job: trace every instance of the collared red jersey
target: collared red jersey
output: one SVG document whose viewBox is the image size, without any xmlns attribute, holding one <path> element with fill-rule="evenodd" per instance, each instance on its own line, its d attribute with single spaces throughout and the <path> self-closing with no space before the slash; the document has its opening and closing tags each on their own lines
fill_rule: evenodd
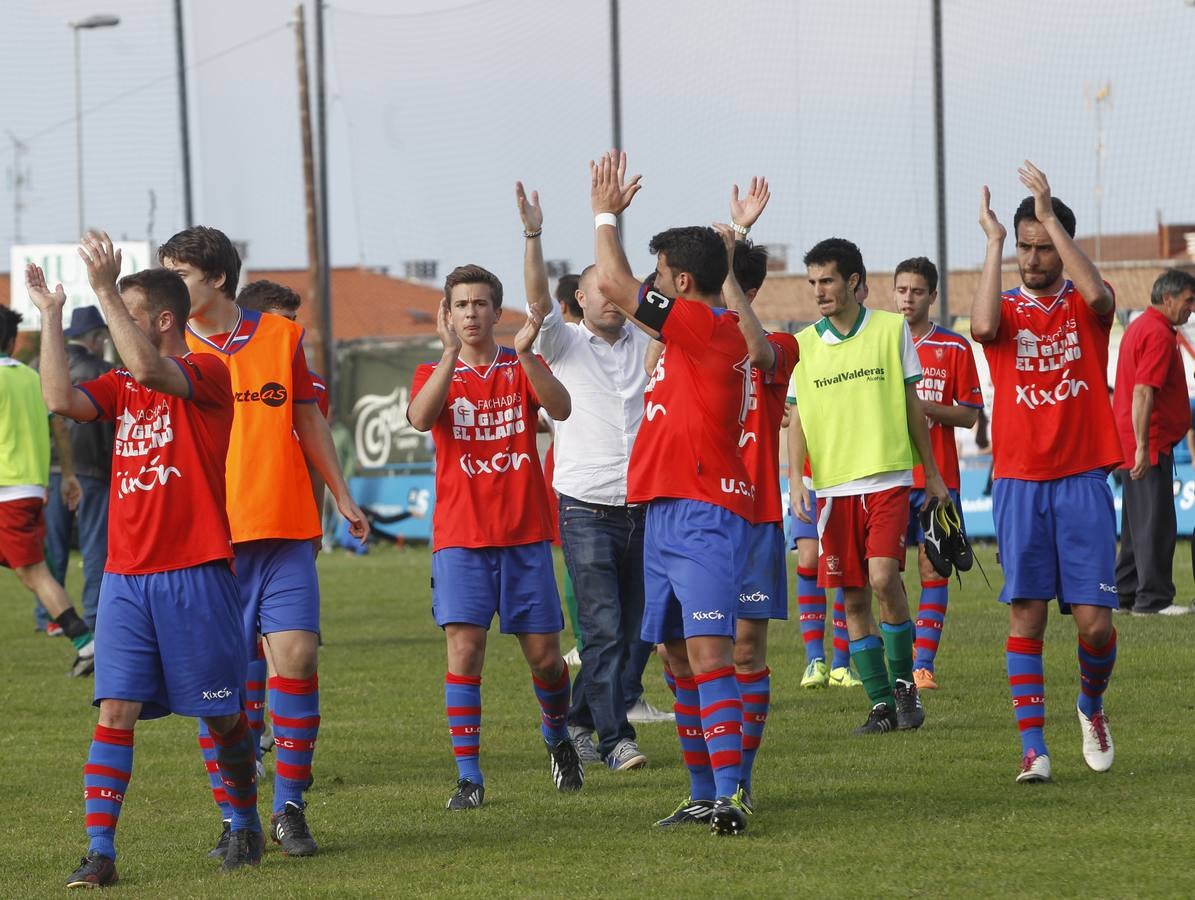
<svg viewBox="0 0 1195 900">
<path fill-rule="evenodd" d="M 435 549 L 499 547 L 522 545 L 553 539 L 554 528 L 549 497 L 538 454 L 535 436 L 540 403 L 514 349 L 500 346 L 490 365 L 474 367 L 458 360 L 443 408 L 431 429 L 436 455 L 436 499 L 433 517 L 433 540 Z M 422 364 L 415 370 L 411 396 L 416 397 L 436 368 L 435 364 Z"/>
<path fill-rule="evenodd" d="M 644 416 L 631 454 L 628 477 L 628 503 L 639 503 L 665 498 L 696 500 L 720 506 L 750 521 L 754 515 L 754 487 L 738 445 L 750 400 L 750 368 L 746 344 L 735 313 L 680 298 L 668 298 L 651 291 L 636 316 L 658 330 L 665 346 L 645 391 Z"/>
<path fill-rule="evenodd" d="M 922 367 L 923 375 L 916 388 L 921 399 L 949 406 L 953 404 L 982 409 L 983 400 L 971 346 L 963 336 L 936 324 L 931 324 L 930 331 L 914 342 Z M 947 488 L 957 490 L 960 486 L 959 462 L 953 427 L 931 420 L 929 431 L 932 452 Z M 925 487 L 924 468 L 919 463 L 913 470 L 914 488 Z"/>
<path fill-rule="evenodd" d="M 215 356 L 191 353 L 183 357 L 170 357 L 186 377 L 192 391 L 186 399 L 152 390 L 137 383 L 126 369 L 118 368 L 77 386 L 94 404 L 99 418 L 115 422 L 108 528 L 108 559 L 104 570 L 116 574 L 142 574 L 187 568 L 214 560 L 233 558 L 225 500 L 225 463 L 234 416 L 231 380 L 225 365 Z"/>
<path fill-rule="evenodd" d="M 779 473 L 780 433 L 791 374 L 798 358 L 797 341 L 792 334 L 770 333 L 766 336 L 776 355 L 772 370 L 768 372 L 752 367 L 748 408 L 740 439 L 744 463 L 755 489 L 755 508 L 752 520 L 754 524 L 783 522 L 783 507 L 781 499 Z"/>
<path fill-rule="evenodd" d="M 321 413 L 326 420 L 329 416 L 330 407 L 329 404 L 328 387 L 325 379 L 313 370 L 308 373 L 310 378 L 316 402 Z"/>
<path fill-rule="evenodd" d="M 316 402 L 302 345 L 303 328 L 283 317 L 240 309 L 240 319 L 231 332 L 203 338 L 188 327 L 185 339 L 193 352 L 216 355 L 227 365 L 232 381 L 235 414 L 227 461 L 227 490 L 228 512 L 234 543 L 266 539 L 308 540 L 323 532 L 313 498 L 305 455 L 293 429 L 293 404 Z"/>
<path fill-rule="evenodd" d="M 1114 312 L 1097 315 L 1068 279 L 1056 295 L 1037 297 L 1021 287 L 1002 293 L 998 336 L 983 345 L 994 387 L 992 421 L 993 477 L 1037 481 L 1052 480 L 1097 469 L 1110 469 L 1120 464 L 1122 455 L 1108 394 L 1107 373 L 1109 338 Z"/>
</svg>

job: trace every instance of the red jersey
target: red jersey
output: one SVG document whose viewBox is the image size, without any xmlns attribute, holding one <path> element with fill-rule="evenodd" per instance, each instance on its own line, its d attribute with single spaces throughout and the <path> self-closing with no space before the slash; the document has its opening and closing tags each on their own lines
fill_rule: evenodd
<svg viewBox="0 0 1195 900">
<path fill-rule="evenodd" d="M 639 318 L 658 328 L 665 347 L 645 390 L 645 414 L 631 453 L 628 475 L 628 503 L 640 503 L 660 498 L 688 499 L 718 505 L 750 521 L 754 515 L 754 487 L 738 446 L 750 398 L 750 370 L 746 345 L 735 313 L 678 297 L 675 301 L 652 292 L 647 296 L 659 298 L 650 322 L 640 311 Z"/>
<path fill-rule="evenodd" d="M 1136 438 L 1132 421 L 1132 398 L 1135 385 L 1145 385 L 1154 388 L 1154 406 L 1148 425 L 1149 466 L 1157 465 L 1159 454 L 1171 455 L 1175 444 L 1183 438 L 1191 426 L 1191 412 L 1188 399 L 1184 363 L 1178 346 L 1175 327 L 1154 305 L 1128 326 L 1121 341 L 1118 358 L 1113 406 L 1123 455 L 1123 467 L 1130 468 L 1135 464 Z"/>
<path fill-rule="evenodd" d="M 739 440 L 745 466 L 755 488 L 755 511 L 752 520 L 755 524 L 783 521 L 779 473 L 780 431 L 789 383 L 799 353 L 794 335 L 769 333 L 766 338 L 776 354 L 771 372 L 751 368 L 749 407 Z"/>
<path fill-rule="evenodd" d="M 515 546 L 552 540 L 554 532 L 550 501 L 535 442 L 540 403 L 513 349 L 499 346 L 493 364 L 475 368 L 458 360 L 443 408 L 431 430 L 436 452 L 436 499 L 433 520 L 433 536 L 435 549 Z M 436 367 L 433 363 L 417 366 L 411 392 L 412 399 L 418 394 Z"/>
<path fill-rule="evenodd" d="M 191 385 L 189 399 L 150 390 L 137 383 L 126 369 L 115 369 L 78 386 L 96 406 L 98 418 L 116 422 L 109 510 L 107 572 L 132 575 L 181 569 L 220 559 L 232 559 L 231 533 L 225 509 L 225 462 L 233 419 L 233 394 L 228 370 L 216 356 L 190 353 L 184 357 L 172 357 Z"/>
<path fill-rule="evenodd" d="M 954 404 L 982 409 L 983 401 L 973 354 L 969 342 L 961 335 L 932 323 L 930 330 L 921 338 L 914 341 L 923 371 L 923 378 L 916 384 L 917 393 L 922 400 L 948 405 Z M 960 486 L 959 464 L 953 427 L 932 420 L 929 432 L 933 455 L 947 488 L 957 490 Z M 925 488 L 924 466 L 916 465 L 913 470 L 914 488 Z"/>
<path fill-rule="evenodd" d="M 1039 481 L 1052 480 L 1087 471 L 1113 468 L 1121 462 L 1121 450 L 1114 423 L 1107 385 L 1109 335 L 1114 313 L 1096 314 L 1068 279 L 1057 295 L 1036 297 L 1020 288 L 1002 294 L 998 335 L 984 346 L 994 387 L 992 423 L 993 477 Z"/>
<path fill-rule="evenodd" d="M 309 373 L 316 403 L 322 415 L 327 419 L 330 411 L 327 382 L 312 369 Z"/>
</svg>

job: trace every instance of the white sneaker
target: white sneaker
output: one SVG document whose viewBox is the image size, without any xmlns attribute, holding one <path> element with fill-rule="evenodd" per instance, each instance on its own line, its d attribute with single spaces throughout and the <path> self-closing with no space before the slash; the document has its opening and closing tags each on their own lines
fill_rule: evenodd
<svg viewBox="0 0 1195 900">
<path fill-rule="evenodd" d="M 613 771 L 624 771 L 638 769 L 647 765 L 648 759 L 640 750 L 635 741 L 628 739 L 622 739 L 605 759 L 606 766 Z"/>
<path fill-rule="evenodd" d="M 627 718 L 629 722 L 637 724 L 646 724 L 666 722 L 675 722 L 675 714 L 671 712 L 665 712 L 654 707 L 641 696 L 627 712 Z"/>
<path fill-rule="evenodd" d="M 580 668 L 582 664 L 579 649 L 575 646 L 563 656 L 564 660 L 572 670 Z"/>
<path fill-rule="evenodd" d="M 1101 709 L 1089 718 L 1081 711 L 1077 709 L 1082 732 L 1084 758 L 1089 767 L 1096 772 L 1105 772 L 1113 765 L 1114 749 L 1106 715 Z"/>
<path fill-rule="evenodd" d="M 1016 783 L 1042 783 L 1051 781 L 1051 767 L 1048 755 L 1038 754 L 1031 749 L 1022 759 L 1020 770 L 1016 778 Z"/>
<path fill-rule="evenodd" d="M 1195 611 L 1192 606 L 1180 605 L 1176 603 L 1172 604 L 1158 611 L 1157 615 L 1166 616 L 1179 616 L 1189 614 Z"/>
</svg>

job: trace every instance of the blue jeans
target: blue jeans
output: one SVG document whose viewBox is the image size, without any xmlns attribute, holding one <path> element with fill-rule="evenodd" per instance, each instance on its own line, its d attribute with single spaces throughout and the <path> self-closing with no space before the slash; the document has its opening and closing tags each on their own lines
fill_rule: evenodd
<svg viewBox="0 0 1195 900">
<path fill-rule="evenodd" d="M 575 686 L 568 724 L 595 730 L 599 738 L 598 752 L 605 757 L 622 739 L 635 739 L 635 731 L 627 720 L 627 710 L 642 694 L 642 674 L 654 647 L 639 638 L 643 608 L 643 549 L 644 507 L 594 505 L 563 495 L 559 498 L 561 540 L 565 562 L 574 586 L 581 630 L 585 637 L 581 647 L 582 669 Z"/>
<path fill-rule="evenodd" d="M 100 587 L 107 556 L 107 527 L 109 496 L 109 484 L 107 480 L 84 476 L 78 476 L 83 492 L 77 511 L 69 512 L 61 497 L 61 474 L 51 472 L 47 504 L 44 511 L 46 531 L 45 544 L 46 562 L 55 579 L 61 584 L 65 584 L 67 564 L 69 558 L 72 524 L 76 524 L 84 571 L 84 584 L 82 598 L 83 616 L 91 630 L 95 629 Z M 40 603 L 35 603 L 35 616 L 38 627 L 43 630 L 49 622 L 48 615 Z"/>
</svg>

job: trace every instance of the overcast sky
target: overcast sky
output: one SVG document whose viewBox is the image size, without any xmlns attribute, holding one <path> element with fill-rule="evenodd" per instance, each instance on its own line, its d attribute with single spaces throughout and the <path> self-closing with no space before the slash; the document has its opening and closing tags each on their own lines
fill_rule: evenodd
<svg viewBox="0 0 1195 900">
<path fill-rule="evenodd" d="M 794 270 L 805 248 L 831 233 L 857 240 L 872 270 L 913 254 L 935 255 L 929 0 L 845 0 L 831 4 L 774 0 L 622 0 L 623 140 L 645 184 L 625 223 L 632 265 L 648 269 L 647 241 L 661 228 L 725 218 L 729 183 L 763 172 L 773 183 L 774 200 L 752 237 L 789 246 Z M 607 4 L 598 0 L 333 0 L 328 9 L 332 256 L 335 265 L 388 265 L 398 274 L 404 259 L 437 258 L 443 274 L 456 263 L 476 262 L 496 270 L 516 294 L 523 242 L 512 196 L 516 178 L 540 189 L 546 213 L 544 252 L 581 268 L 593 254 L 586 161 L 611 144 Z M 1088 98 L 1110 81 L 1112 102 L 1104 107 L 1104 233 L 1153 230 L 1158 213 L 1167 221 L 1195 222 L 1195 180 L 1189 175 L 1195 134 L 1195 9 L 1181 0 L 954 0 L 944 3 L 949 253 L 953 265 L 978 265 L 984 242 L 975 220 L 980 184 L 990 182 L 996 211 L 1007 222 L 1022 194 L 1015 168 L 1027 156 L 1041 166 L 1078 215 L 1080 233 L 1095 233 L 1096 114 Z M 121 16 L 118 28 L 81 32 L 87 222 L 123 236 L 161 241 L 183 225 L 172 3 L 166 0 L 2 0 L 0 123 L 0 267 L 6 268 L 14 235 L 14 137 L 24 142 L 21 238 L 30 243 L 76 237 L 73 67 L 70 20 L 101 12 Z M 249 265 L 257 269 L 306 265 L 291 1 L 187 0 L 184 4 L 190 88 L 195 211 L 199 220 L 249 242 Z"/>
</svg>

